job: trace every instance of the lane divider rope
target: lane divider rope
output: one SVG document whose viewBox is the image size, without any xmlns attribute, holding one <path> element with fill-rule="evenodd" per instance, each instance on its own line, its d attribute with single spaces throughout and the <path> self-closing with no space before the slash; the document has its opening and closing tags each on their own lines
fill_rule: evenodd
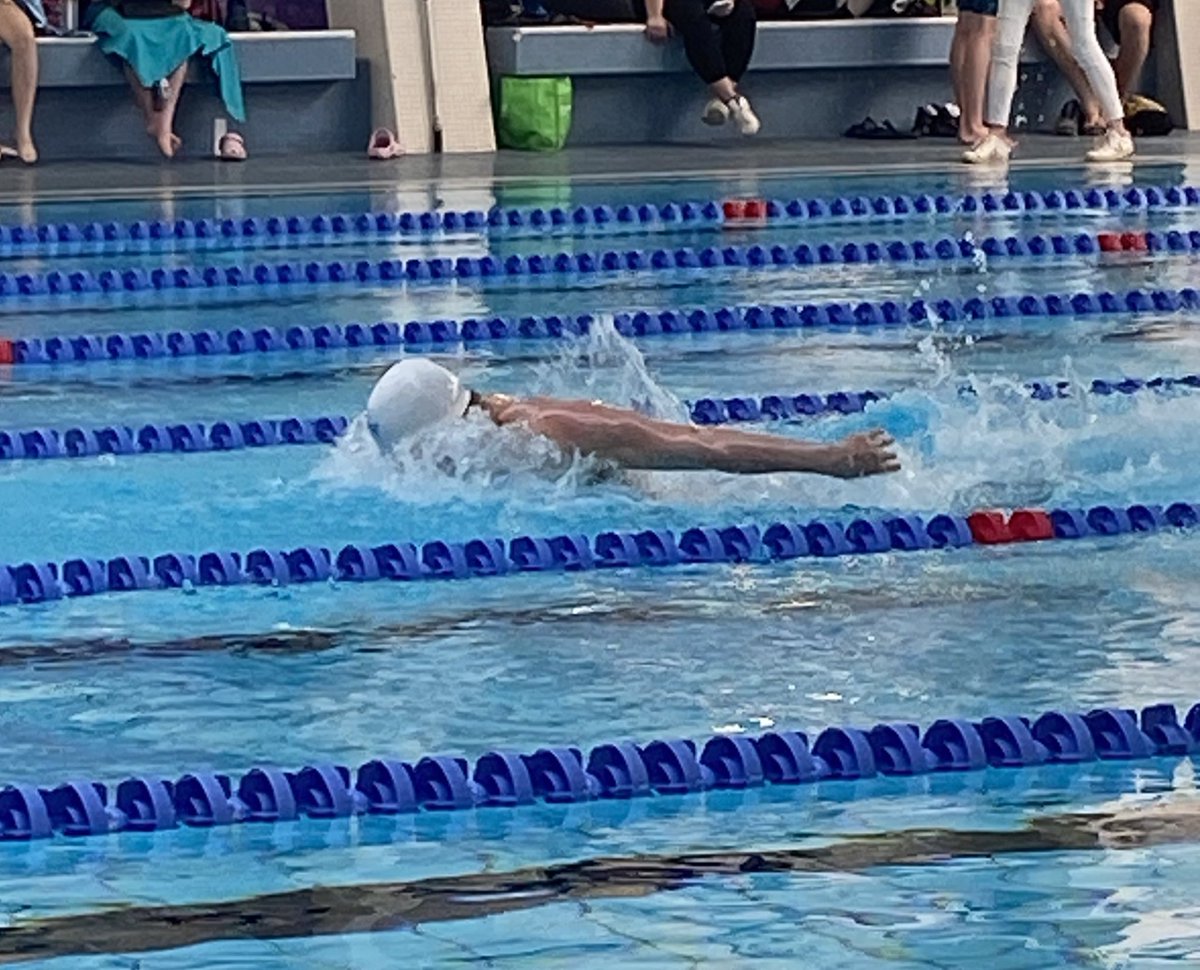
<svg viewBox="0 0 1200 970">
<path fill-rule="evenodd" d="M 375 260 L 369 259 L 197 266 L 108 268 L 96 273 L 86 269 L 0 274 L 0 301 L 96 294 L 231 290 L 322 285 L 355 285 L 385 283 L 444 283 L 486 279 L 519 279 L 623 273 L 696 272 L 713 269 L 778 269 L 827 265 L 877 264 L 918 265 L 1004 258 L 1046 259 L 1114 253 L 1156 253 L 1189 254 L 1200 250 L 1200 230 L 1171 230 L 1163 232 L 1087 233 L 997 237 L 944 237 L 934 240 L 772 245 L 687 247 L 522 254 Z"/>
<path fill-rule="evenodd" d="M 0 338 L 0 363 L 35 364 L 212 356 L 393 347 L 435 349 L 480 343 L 571 338 L 589 333 L 596 324 L 596 314 L 579 314 L 398 322 L 302 325 L 248 328 L 121 332 L 46 337 Z M 948 323 L 969 321 L 1128 314 L 1139 315 L 1200 310 L 1200 290 L 1188 287 L 1179 289 L 1030 294 L 1011 296 L 822 303 L 617 311 L 612 317 L 615 329 L 625 337 L 815 328 L 848 328 L 890 326 L 927 326 L 938 320 Z"/>
<path fill-rule="evenodd" d="M 1181 724 L 1174 704 L 1154 704 L 1139 711 L 1105 707 L 1085 712 L 1051 710 L 1035 718 L 1007 715 L 985 717 L 979 721 L 949 717 L 936 720 L 923 730 L 913 722 L 887 722 L 868 728 L 830 726 L 814 736 L 783 729 L 756 736 L 718 734 L 698 742 L 684 737 L 598 744 L 584 756 L 578 745 L 543 747 L 529 754 L 503 749 L 489 751 L 470 763 L 465 758 L 439 754 L 406 761 L 390 757 L 374 759 L 354 769 L 320 762 L 292 772 L 268 765 L 253 767 L 240 777 L 194 770 L 171 780 L 150 774 L 126 778 L 113 787 L 85 778 L 49 787 L 18 783 L 0 789 L 0 839 L 26 841 L 60 836 L 87 837 L 127 830 L 140 832 L 249 823 L 281 823 L 301 818 L 328 819 L 364 814 L 395 815 L 429 811 L 453 811 L 685 795 L 723 789 L 747 789 L 942 773 L 1187 756 L 1200 750 L 1200 703 L 1190 708 Z"/>
<path fill-rule="evenodd" d="M 0 225 L 0 254 L 26 255 L 44 251 L 127 252 L 157 248 L 204 247 L 219 245 L 319 245 L 340 240 L 353 242 L 388 241 L 408 237 L 420 239 L 441 234 L 496 232 L 509 236 L 542 235 L 549 231 L 685 231 L 697 228 L 746 225 L 758 221 L 788 224 L 850 220 L 867 221 L 941 215 L 1172 211 L 1200 208 L 1200 189 L 1189 185 L 1122 189 L 1099 188 L 995 193 L 841 196 L 828 199 L 731 199 L 722 201 L 493 209 L 385 212 L 222 218 L 44 223 L 35 225 Z"/>
<path fill-rule="evenodd" d="M 326 444 L 333 442 L 348 426 L 348 418 L 339 414 L 308 419 L 295 417 L 238 421 L 150 423 L 134 427 L 116 424 L 92 428 L 73 427 L 64 429 L 34 428 L 26 430 L 0 430 L 0 461 L 61 458 L 81 458 L 99 455 L 128 455 L 222 451 L 285 445 Z"/>
<path fill-rule="evenodd" d="M 61 429 L 40 427 L 23 430 L 0 429 L 0 461 L 90 457 L 98 455 L 130 455 L 227 451 L 283 445 L 330 444 L 348 427 L 350 419 L 343 415 L 327 415 L 309 419 L 296 417 L 200 422 L 153 422 L 137 426 L 114 424 L 94 428 L 72 427 Z M 868 390 L 768 395 L 760 397 L 701 398 L 687 405 L 692 422 L 702 425 L 790 420 L 824 415 L 861 413 L 872 403 L 892 398 L 894 391 Z M 1036 381 L 1023 385 L 1031 400 L 1043 402 L 1071 398 L 1077 391 L 1097 396 L 1130 395 L 1142 392 L 1162 393 L 1200 388 L 1200 374 L 1180 377 L 1124 378 L 1117 380 L 1097 379 L 1083 386 L 1067 381 Z M 979 393 L 971 384 L 960 385 L 957 390 L 962 397 Z"/>
<path fill-rule="evenodd" d="M 851 414 L 863 412 L 870 404 L 891 398 L 896 393 L 882 390 L 837 391 L 824 395 L 812 393 L 766 395 L 761 397 L 703 398 L 689 404 L 691 419 L 695 424 L 710 425 L 786 420 L 830 414 Z M 1200 375 L 1187 375 L 1180 377 L 1157 376 L 1149 379 L 1123 378 L 1115 380 L 1096 379 L 1084 385 L 1065 380 L 1028 382 L 1022 387 L 1031 400 L 1042 402 L 1069 399 L 1079 393 L 1098 396 L 1126 396 L 1146 392 L 1162 393 L 1200 388 Z M 979 391 L 969 383 L 958 385 L 957 392 L 962 396 L 975 396 Z"/>
<path fill-rule="evenodd" d="M 0 567 L 0 606 L 114 592 L 249 584 L 274 585 L 340 582 L 461 580 L 530 572 L 572 572 L 599 569 L 726 563 L 769 563 L 804 558 L 914 551 L 1152 532 L 1170 529 L 1194 529 L 1200 521 L 1200 507 L 1180 501 L 1171 505 L 1096 506 L 1089 509 L 1019 509 L 1010 513 L 982 509 L 969 515 L 939 514 L 928 519 L 912 514 L 862 516 L 847 522 L 822 519 L 754 525 L 689 528 L 678 533 L 667 529 L 514 537 L 416 543 L 350 544 L 337 549 L 315 546 L 286 549 L 257 548 L 247 553 L 228 550 L 202 553 L 170 552 L 155 556 L 78 557 L 59 562 L 26 562 Z"/>
</svg>

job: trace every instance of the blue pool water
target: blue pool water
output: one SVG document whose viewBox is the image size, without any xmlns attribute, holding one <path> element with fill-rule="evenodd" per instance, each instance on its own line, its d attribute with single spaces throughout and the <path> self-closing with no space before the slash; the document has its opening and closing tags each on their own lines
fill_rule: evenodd
<svg viewBox="0 0 1200 970">
<path fill-rule="evenodd" d="M 510 577 L 499 581 L 180 590 L 0 608 L 0 781 L 38 783 L 245 768 L 482 751 L 851 724 L 1197 701 L 1200 588 L 1194 535 L 1163 535 L 776 564 Z M 337 445 L 0 464 L 0 527 L 6 561 L 554 533 L 791 520 L 869 510 L 926 512 L 1194 500 L 1200 391 L 1032 402 L 1021 386 L 1029 380 L 1177 376 L 1200 372 L 1194 312 L 623 339 L 608 326 L 616 310 L 1187 287 L 1196 284 L 1196 257 L 1146 254 L 934 267 L 901 264 L 611 276 L 597 280 L 325 287 L 0 301 L 0 329 L 10 337 L 547 313 L 597 315 L 596 333 L 573 342 L 514 341 L 440 354 L 474 387 L 645 402 L 670 417 L 698 398 L 871 388 L 894 393 L 862 414 L 771 427 L 778 434 L 829 438 L 878 424 L 897 436 L 906 470 L 893 477 L 848 483 L 807 477 L 645 473 L 597 485 L 578 464 L 557 478 L 529 471 L 539 446 L 470 422 L 440 435 L 435 452 L 454 461 L 449 475 L 430 457 L 382 458 L 357 421 Z M 583 898 L 396 929 L 362 921 L 272 940 L 203 938 L 147 951 L 118 927 L 44 965 L 58 967 L 724 966 L 921 967 L 1159 966 L 1196 960 L 1196 843 L 1024 853 L 830 872 L 745 872 L 626 898 Z M 0 844 L 0 925 L 156 904 L 215 904 L 292 890 L 505 872 L 599 857 L 792 848 L 905 829 L 1012 830 L 1040 817 L 1195 797 L 1192 762 L 1167 760 L 727 792 L 629 802 L 267 825 Z M 14 367 L 0 374 L 1 426 L 15 428 L 356 413 L 396 350 L 367 350 Z M 0 221 L 67 221 L 717 199 L 979 190 L 954 175 L 803 177 L 426 188 L 373 194 L 40 205 L 0 211 Z M 1197 228 L 1198 212 L 951 218 L 694 233 L 690 245 L 936 238 L 945 235 Z M 475 235 L 428 242 L 309 246 L 303 259 L 473 255 L 602 248 L 602 239 L 556 235 L 534 240 Z M 3 271 L 196 264 L 194 253 L 14 257 Z M 1081 187 L 1097 175 L 1052 169 L 1011 173 L 1014 190 Z M 1200 182 L 1188 169 L 1144 167 L 1131 184 L 1159 186 Z M 233 264 L 263 256 L 232 251 L 204 258 Z M 646 234 L 621 237 L 623 247 L 656 245 Z"/>
</svg>

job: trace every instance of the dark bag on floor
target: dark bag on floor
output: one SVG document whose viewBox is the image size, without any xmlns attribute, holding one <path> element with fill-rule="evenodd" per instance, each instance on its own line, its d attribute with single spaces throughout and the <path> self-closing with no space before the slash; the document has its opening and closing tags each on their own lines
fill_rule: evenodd
<svg viewBox="0 0 1200 970">
<path fill-rule="evenodd" d="M 485 27 L 571 24 L 581 22 L 574 17 L 564 15 L 551 6 L 547 7 L 540 3 L 526 2 L 519 0 L 482 0 L 482 11 Z"/>
<path fill-rule="evenodd" d="M 840 0 L 784 0 L 784 10 L 777 14 L 780 18 L 803 20 L 830 19 L 847 19 L 851 17 L 850 12 L 843 7 Z"/>
<path fill-rule="evenodd" d="M 1174 128 L 1171 117 L 1163 105 L 1149 97 L 1134 94 L 1126 97 L 1123 103 L 1126 125 L 1135 137 L 1160 137 L 1170 134 Z"/>
<path fill-rule="evenodd" d="M 170 0 L 115 0 L 113 5 L 115 10 L 124 17 L 128 19 L 145 19 L 162 18 L 182 15 L 186 12 Z"/>
<path fill-rule="evenodd" d="M 485 26 L 507 26 L 519 23 L 522 12 L 522 3 L 511 0 L 482 0 L 482 11 Z"/>
</svg>

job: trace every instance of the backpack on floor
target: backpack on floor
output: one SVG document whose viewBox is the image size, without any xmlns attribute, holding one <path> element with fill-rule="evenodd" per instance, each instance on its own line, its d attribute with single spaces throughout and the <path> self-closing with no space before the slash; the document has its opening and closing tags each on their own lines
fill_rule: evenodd
<svg viewBox="0 0 1200 970">
<path fill-rule="evenodd" d="M 1170 134 L 1174 128 L 1172 120 L 1165 107 L 1149 97 L 1134 94 L 1126 97 L 1123 104 L 1126 125 L 1135 137 L 1160 137 Z"/>
<path fill-rule="evenodd" d="M 573 95 L 571 78 L 566 76 L 538 77 L 504 76 L 499 80 L 497 115 L 497 136 L 502 147 L 532 151 L 557 151 L 564 147 L 571 128 Z"/>
</svg>

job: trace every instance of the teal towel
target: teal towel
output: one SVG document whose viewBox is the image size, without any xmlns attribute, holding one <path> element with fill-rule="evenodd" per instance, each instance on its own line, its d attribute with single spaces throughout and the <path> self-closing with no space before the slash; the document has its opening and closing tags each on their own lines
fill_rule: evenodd
<svg viewBox="0 0 1200 970">
<path fill-rule="evenodd" d="M 220 94 L 230 116 L 239 121 L 245 121 L 245 110 L 238 64 L 228 33 L 216 24 L 198 20 L 186 14 L 163 18 L 129 19 L 123 17 L 105 2 L 89 7 L 86 27 L 97 35 L 101 50 L 128 63 L 144 86 L 151 87 L 167 77 L 182 63 L 197 53 L 209 59 L 218 78 Z"/>
</svg>

